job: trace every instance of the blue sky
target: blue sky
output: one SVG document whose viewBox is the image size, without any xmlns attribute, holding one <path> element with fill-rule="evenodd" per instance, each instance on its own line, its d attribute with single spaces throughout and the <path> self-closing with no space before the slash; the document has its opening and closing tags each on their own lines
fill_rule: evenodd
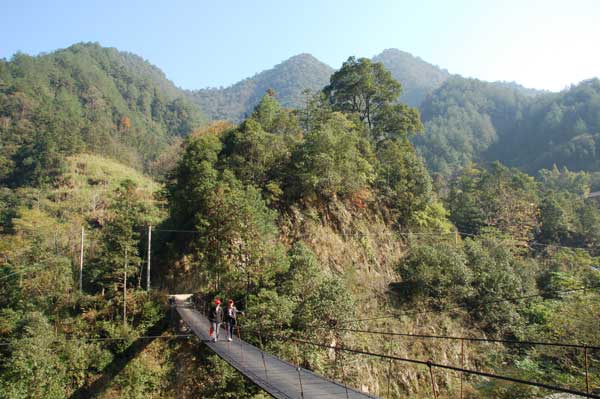
<svg viewBox="0 0 600 399">
<path fill-rule="evenodd" d="M 540 89 L 559 90 L 585 79 L 600 75 L 600 2 L 596 0 L 496 0 L 411 1 L 355 0 L 312 0 L 298 1 L 252 0 L 121 1 L 107 0 L 65 1 L 0 0 L 0 58 L 9 58 L 17 51 L 33 54 L 48 52 L 81 41 L 92 41 L 138 54 L 159 67 L 180 87 L 191 89 L 209 86 L 226 86 L 268 68 L 298 53 L 307 52 L 336 68 L 350 55 L 372 57 L 387 48 L 399 48 L 456 73 L 481 79 L 514 81 Z"/>
</svg>

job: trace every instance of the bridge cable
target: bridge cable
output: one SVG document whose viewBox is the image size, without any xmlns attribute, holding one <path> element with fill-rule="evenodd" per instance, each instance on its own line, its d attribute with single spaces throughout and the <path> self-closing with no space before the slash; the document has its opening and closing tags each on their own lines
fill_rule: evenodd
<svg viewBox="0 0 600 399">
<path fill-rule="evenodd" d="M 600 395 L 593 394 L 562 387 L 552 385 L 533 381 L 524 380 L 512 377 L 491 373 L 468 369 L 445 364 L 435 363 L 430 360 L 426 361 L 395 356 L 371 352 L 352 348 L 335 346 L 322 344 L 290 337 L 278 337 L 281 339 L 306 345 L 310 345 L 337 351 L 343 351 L 351 353 L 393 360 L 394 361 L 406 362 L 415 364 L 424 365 L 430 368 L 434 367 L 469 374 L 512 382 L 536 387 L 580 396 L 590 398 L 600 399 Z"/>
</svg>

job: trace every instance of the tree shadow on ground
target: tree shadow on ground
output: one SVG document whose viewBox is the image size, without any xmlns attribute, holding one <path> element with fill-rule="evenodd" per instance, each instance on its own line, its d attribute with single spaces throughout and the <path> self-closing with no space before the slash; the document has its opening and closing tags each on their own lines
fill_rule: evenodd
<svg viewBox="0 0 600 399">
<path fill-rule="evenodd" d="M 105 390 L 113 379 L 124 369 L 127 364 L 154 341 L 157 338 L 149 338 L 147 339 L 139 339 L 135 341 L 128 347 L 117 357 L 101 371 L 102 376 L 89 385 L 80 387 L 68 399 L 84 399 L 95 398 Z M 146 335 L 153 337 L 159 336 L 169 328 L 169 317 L 164 317 L 146 331 Z"/>
</svg>

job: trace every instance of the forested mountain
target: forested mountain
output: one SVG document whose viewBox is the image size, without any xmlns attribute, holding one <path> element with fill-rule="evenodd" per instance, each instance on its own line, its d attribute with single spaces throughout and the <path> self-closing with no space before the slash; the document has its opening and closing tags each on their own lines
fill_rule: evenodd
<svg viewBox="0 0 600 399">
<path fill-rule="evenodd" d="M 334 345 L 479 370 L 534 381 L 547 381 L 581 391 L 585 367 L 589 370 L 589 392 L 600 393 L 600 354 L 590 350 L 587 355 L 557 346 L 515 346 L 445 340 L 415 340 L 413 334 L 482 337 L 510 340 L 583 343 L 598 342 L 599 289 L 600 209 L 584 195 L 590 191 L 590 175 L 555 169 L 543 171 L 538 179 L 496 162 L 487 168 L 471 165 L 456 173 L 440 193 L 409 138 L 424 129 L 417 109 L 397 101 L 402 87 L 380 63 L 349 57 L 321 91 L 309 96 L 297 112 L 281 105 L 273 91 L 263 95 L 248 117 L 236 125 L 220 121 L 197 129 L 161 155 L 167 172 L 161 184 L 132 168 L 98 155 L 68 153 L 129 150 L 134 158 L 151 160 L 162 148 L 148 148 L 190 131 L 196 125 L 195 111 L 159 73 L 140 59 L 94 45 L 78 45 L 45 57 L 18 56 L 2 65 L 2 150 L 5 172 L 0 191 L 0 398 L 44 398 L 264 398 L 264 394 L 184 330 L 175 318 L 170 326 L 166 293 L 194 292 L 202 299 L 232 298 L 244 312 L 240 320 L 242 338 L 283 359 L 378 396 L 405 398 L 457 397 L 540 398 L 547 392 L 533 387 L 476 378 L 450 378 L 442 371 L 403 362 L 379 362 L 310 345 L 301 347 L 282 337 L 297 337 L 324 346 Z M 522 118 L 517 109 L 536 116 L 535 108 L 515 89 L 453 77 L 425 102 L 426 124 L 438 117 L 473 120 L 467 141 L 478 140 L 478 131 L 491 125 L 487 143 L 498 141 Z M 547 104 L 581 116 L 590 130 L 595 108 L 586 108 L 595 91 L 584 85 L 584 93 L 550 96 Z M 385 339 L 366 332 L 398 331 L 404 339 Z M 150 293 L 144 286 L 148 253 L 152 264 Z M 120 151 L 109 155 L 131 162 Z"/>
<path fill-rule="evenodd" d="M 447 71 L 424 61 L 420 58 L 397 49 L 386 49 L 380 54 L 372 58 L 373 62 L 381 62 L 391 72 L 393 77 L 403 85 L 403 92 L 399 100 L 413 106 L 419 106 L 428 94 L 442 85 L 451 75 Z"/>
<path fill-rule="evenodd" d="M 283 107 L 298 108 L 302 106 L 305 99 L 302 94 L 304 90 L 318 91 L 328 84 L 334 69 L 318 60 L 310 54 L 299 54 L 268 70 L 261 72 L 250 78 L 245 79 L 227 88 L 211 88 L 189 91 L 190 98 L 199 105 L 209 118 L 215 120 L 221 120 L 239 121 L 251 113 L 253 109 L 268 89 L 274 90 Z M 441 69 L 407 53 L 396 49 L 387 49 L 372 59 L 376 62 L 381 62 L 403 86 L 403 91 L 400 100 L 414 106 L 418 106 L 428 93 L 440 86 L 450 75 L 446 70 Z"/>
<path fill-rule="evenodd" d="M 550 93 L 527 88 L 513 82 L 490 82 L 450 75 L 447 71 L 397 49 L 388 49 L 373 58 L 373 62 L 381 62 L 404 87 L 399 100 L 420 108 L 425 129 L 424 134 L 413 139 L 418 151 L 424 156 L 431 171 L 447 176 L 471 162 L 489 163 L 496 160 L 532 173 L 555 164 L 577 170 L 596 171 L 600 169 L 597 158 L 598 110 L 598 80 L 587 81 L 560 93 Z M 305 98 L 302 93 L 306 89 L 317 91 L 326 86 L 334 70 L 308 54 L 301 54 L 265 71 L 225 89 L 206 89 L 188 92 L 189 96 L 210 118 L 237 121 L 250 114 L 267 89 L 273 89 L 280 103 L 286 108 L 300 108 Z"/>
<path fill-rule="evenodd" d="M 540 90 L 526 87 L 516 82 L 512 81 L 493 81 L 494 84 L 505 88 L 512 89 L 523 95 L 527 97 L 533 97 L 542 94 L 547 94 L 551 91 L 544 90 Z"/>
<path fill-rule="evenodd" d="M 503 136 L 508 135 L 523 117 L 523 110 L 528 103 L 528 98 L 515 89 L 504 85 L 454 76 L 436 90 L 421 104 L 420 109 L 425 128 L 424 134 L 414 140 L 419 151 L 425 158 L 431 171 L 447 175 L 470 162 L 485 161 L 484 153 Z"/>
<path fill-rule="evenodd" d="M 108 156 L 139 168 L 146 166 L 157 157 L 173 137 L 185 135 L 204 121 L 198 107 L 170 82 L 159 69 L 133 54 L 121 52 L 92 43 L 81 43 L 52 53 L 33 57 L 18 53 L 10 61 L 0 60 L 0 181 L 11 184 L 40 183 L 59 173 L 63 159 L 68 155 L 84 151 L 89 151 Z"/>
<path fill-rule="evenodd" d="M 553 164 L 573 170 L 600 171 L 600 79 L 587 80 L 560 93 L 551 93 L 536 97 L 533 101 L 529 101 L 523 112 L 523 117 L 509 134 L 492 147 L 486 155 L 486 159 L 498 159 L 503 162 L 533 173 L 542 168 L 551 168 Z"/>
<path fill-rule="evenodd" d="M 227 120 L 238 122 L 251 113 L 254 108 L 268 89 L 274 90 L 282 105 L 289 108 L 299 108 L 305 99 L 303 92 L 307 89 L 314 91 L 318 91 L 328 84 L 330 76 L 334 69 L 321 62 L 309 54 L 301 54 L 290 58 L 270 69 L 243 80 L 227 88 L 213 88 L 197 90 L 189 92 L 190 98 L 198 104 L 210 119 L 217 120 Z"/>
<path fill-rule="evenodd" d="M 455 76 L 451 78 L 425 100 L 420 108 L 426 132 L 415 139 L 415 144 L 427 161 L 431 171 L 447 175 L 471 162 L 489 163 L 496 160 L 532 173 L 544 168 L 551 168 L 554 164 L 574 170 L 599 171 L 600 97 L 600 81 L 596 79 L 585 81 L 560 93 L 537 93 L 517 85 L 498 82 L 492 83 Z"/>
</svg>

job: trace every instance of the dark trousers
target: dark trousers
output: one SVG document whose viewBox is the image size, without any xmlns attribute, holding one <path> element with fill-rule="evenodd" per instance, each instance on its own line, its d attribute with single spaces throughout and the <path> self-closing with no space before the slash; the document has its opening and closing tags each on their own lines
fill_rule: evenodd
<svg viewBox="0 0 600 399">
<path fill-rule="evenodd" d="M 227 333 L 227 337 L 229 338 L 233 338 L 234 334 L 235 327 L 237 326 L 237 320 L 235 319 L 230 319 L 226 321 Z"/>
</svg>

